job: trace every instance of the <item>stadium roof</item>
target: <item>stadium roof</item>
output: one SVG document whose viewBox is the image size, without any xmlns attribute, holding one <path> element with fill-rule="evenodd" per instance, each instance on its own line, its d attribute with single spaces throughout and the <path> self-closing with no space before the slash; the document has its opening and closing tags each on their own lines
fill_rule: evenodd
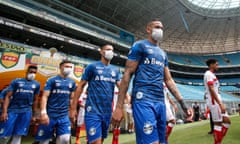
<svg viewBox="0 0 240 144">
<path fill-rule="evenodd" d="M 203 54 L 239 51 L 240 49 L 240 16 L 239 0 L 165 0 L 94 0 L 61 0 L 61 1 L 78 9 L 117 26 L 127 30 L 135 34 L 136 39 L 141 39 L 146 37 L 145 28 L 146 23 L 152 19 L 158 17 L 160 18 L 164 25 L 164 38 L 161 45 L 167 52 L 184 53 L 199 53 Z M 52 0 L 50 6 L 55 2 L 60 0 Z M 35 0 L 40 2 L 42 0 Z M 44 0 L 49 2 L 51 0 Z"/>
</svg>

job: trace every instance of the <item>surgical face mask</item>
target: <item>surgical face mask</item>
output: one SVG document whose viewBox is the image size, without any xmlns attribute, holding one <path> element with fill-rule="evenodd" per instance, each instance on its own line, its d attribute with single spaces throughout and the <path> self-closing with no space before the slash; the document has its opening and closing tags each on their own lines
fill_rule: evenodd
<svg viewBox="0 0 240 144">
<path fill-rule="evenodd" d="M 28 73 L 27 75 L 27 79 L 30 80 L 34 80 L 36 75 L 35 73 Z"/>
<path fill-rule="evenodd" d="M 63 74 L 63 75 L 67 76 L 72 72 L 72 68 L 64 67 Z"/>
<path fill-rule="evenodd" d="M 158 42 L 162 40 L 163 36 L 163 30 L 159 28 L 156 28 L 152 29 L 152 37 L 155 41 L 159 41 Z"/>
<path fill-rule="evenodd" d="M 113 58 L 114 54 L 112 50 L 106 50 L 105 53 L 104 57 L 108 60 L 109 60 L 109 61 Z"/>
</svg>

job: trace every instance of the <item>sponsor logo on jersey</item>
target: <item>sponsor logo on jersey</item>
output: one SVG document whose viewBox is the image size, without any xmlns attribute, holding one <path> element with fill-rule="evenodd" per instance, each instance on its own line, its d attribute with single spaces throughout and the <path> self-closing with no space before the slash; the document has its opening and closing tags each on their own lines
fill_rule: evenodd
<svg viewBox="0 0 240 144">
<path fill-rule="evenodd" d="M 146 58 L 145 57 L 144 64 L 152 64 L 160 66 L 164 66 L 164 63 L 160 61 L 156 60 L 156 58 L 150 58 L 152 59 Z"/>
<path fill-rule="evenodd" d="M 14 67 L 18 63 L 20 54 L 19 53 L 11 52 L 3 52 L 1 56 L 1 63 L 3 67 L 8 68 Z"/>
<path fill-rule="evenodd" d="M 146 122 L 144 125 L 143 129 L 144 133 L 148 135 L 152 133 L 153 131 L 153 126 L 150 122 Z"/>
</svg>

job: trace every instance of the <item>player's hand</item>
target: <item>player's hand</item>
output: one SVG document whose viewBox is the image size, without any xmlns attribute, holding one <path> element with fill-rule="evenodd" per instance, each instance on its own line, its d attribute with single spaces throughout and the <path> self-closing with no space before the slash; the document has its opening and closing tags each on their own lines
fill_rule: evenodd
<svg viewBox="0 0 240 144">
<path fill-rule="evenodd" d="M 40 124 L 47 125 L 48 125 L 50 121 L 49 122 L 49 118 L 47 114 L 41 114 L 40 117 Z"/>
<path fill-rule="evenodd" d="M 189 108 L 185 111 L 184 111 L 186 115 L 186 120 L 188 121 L 192 121 L 193 115 L 193 110 L 190 108 Z"/>
<path fill-rule="evenodd" d="M 119 107 L 116 107 L 116 108 L 112 115 L 112 121 L 111 122 L 114 128 L 121 126 L 120 125 L 120 123 L 123 117 L 123 109 Z"/>
<path fill-rule="evenodd" d="M 76 119 L 77 115 L 77 111 L 74 109 L 75 110 L 71 109 L 70 112 L 70 119 L 73 125 L 74 124 L 75 124 Z"/>
<path fill-rule="evenodd" d="M 225 113 L 226 111 L 225 107 L 223 103 L 220 103 L 219 106 L 221 110 L 221 113 Z"/>
<path fill-rule="evenodd" d="M 8 118 L 8 114 L 6 113 L 2 113 L 1 117 L 0 118 L 1 121 L 6 122 L 6 121 Z"/>
<path fill-rule="evenodd" d="M 173 107 L 175 112 L 178 112 L 178 108 L 176 104 L 174 104 Z"/>
</svg>

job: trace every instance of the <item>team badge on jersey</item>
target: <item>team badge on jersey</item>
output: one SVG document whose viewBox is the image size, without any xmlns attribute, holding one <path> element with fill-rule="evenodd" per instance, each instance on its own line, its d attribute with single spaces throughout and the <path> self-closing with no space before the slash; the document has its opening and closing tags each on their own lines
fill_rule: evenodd
<svg viewBox="0 0 240 144">
<path fill-rule="evenodd" d="M 72 83 L 69 83 L 69 88 L 72 88 L 73 84 L 72 86 Z"/>
<path fill-rule="evenodd" d="M 116 72 L 114 71 L 111 72 L 112 77 L 115 77 L 116 76 Z"/>
<path fill-rule="evenodd" d="M 136 98 L 139 99 L 141 99 L 143 97 L 143 93 L 141 92 L 137 92 L 136 94 Z"/>
<path fill-rule="evenodd" d="M 35 83 L 34 85 L 33 83 L 32 88 L 35 89 L 36 87 Z"/>
<path fill-rule="evenodd" d="M 146 122 L 144 125 L 143 129 L 144 133 L 148 135 L 152 133 L 153 131 L 153 126 L 150 122 Z"/>
<path fill-rule="evenodd" d="M 89 136 L 90 134 L 92 136 L 96 134 L 96 128 L 95 127 L 91 127 L 89 130 L 88 134 L 89 132 Z"/>
</svg>

